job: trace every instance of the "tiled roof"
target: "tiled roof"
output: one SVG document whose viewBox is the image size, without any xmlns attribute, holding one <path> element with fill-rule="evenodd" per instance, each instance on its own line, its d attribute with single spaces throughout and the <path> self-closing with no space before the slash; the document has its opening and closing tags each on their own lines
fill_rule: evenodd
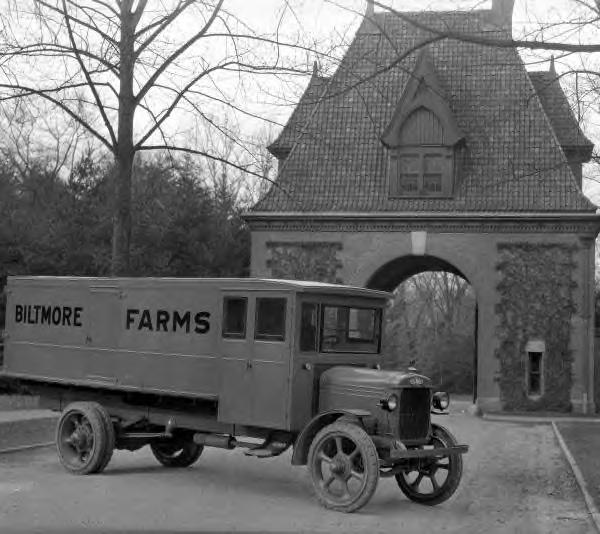
<svg viewBox="0 0 600 534">
<path fill-rule="evenodd" d="M 555 72 L 547 71 L 529 72 L 529 75 L 543 108 L 548 116 L 560 143 L 564 147 L 578 147 L 591 150 L 593 146 L 590 140 L 586 138 L 580 128 L 568 101 L 561 87 Z"/>
<path fill-rule="evenodd" d="M 295 108 L 285 127 L 275 141 L 268 146 L 269 151 L 278 157 L 282 154 L 289 152 L 293 145 L 295 140 L 301 135 L 304 129 L 309 123 L 311 119 L 311 115 L 322 94 L 326 88 L 329 78 L 321 76 L 314 72 L 299 102 Z"/>
<path fill-rule="evenodd" d="M 465 135 L 465 156 L 453 198 L 388 198 L 388 154 L 380 139 L 391 118 L 414 68 L 418 51 L 412 52 L 417 44 L 432 36 L 392 14 L 377 13 L 375 17 L 380 30 L 364 22 L 331 80 L 314 78 L 288 124 L 271 148 L 290 150 L 288 157 L 280 163 L 278 182 L 254 208 L 254 212 L 348 212 L 529 211 L 595 211 L 595 207 L 580 191 L 521 59 L 515 49 L 486 46 L 449 39 L 434 41 L 427 45 L 442 89 L 459 128 Z M 490 22 L 490 11 L 481 10 L 466 12 L 419 12 L 406 14 L 429 26 L 493 37 L 507 36 Z M 396 61 L 404 53 L 406 58 Z"/>
</svg>

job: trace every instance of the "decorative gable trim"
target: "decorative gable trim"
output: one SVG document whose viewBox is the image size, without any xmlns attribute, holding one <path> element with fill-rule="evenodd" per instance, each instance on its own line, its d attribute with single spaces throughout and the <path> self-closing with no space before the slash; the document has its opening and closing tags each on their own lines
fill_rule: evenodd
<svg viewBox="0 0 600 534">
<path fill-rule="evenodd" d="M 382 143 L 388 148 L 395 148 L 401 145 L 402 129 L 406 122 L 410 120 L 414 113 L 419 113 L 422 108 L 432 113 L 440 123 L 444 132 L 444 138 L 446 146 L 453 146 L 463 139 L 464 135 L 458 126 L 451 110 L 445 98 L 444 93 L 435 72 L 432 59 L 428 49 L 424 48 L 419 55 L 415 68 L 407 84 L 389 124 L 381 137 Z"/>
</svg>

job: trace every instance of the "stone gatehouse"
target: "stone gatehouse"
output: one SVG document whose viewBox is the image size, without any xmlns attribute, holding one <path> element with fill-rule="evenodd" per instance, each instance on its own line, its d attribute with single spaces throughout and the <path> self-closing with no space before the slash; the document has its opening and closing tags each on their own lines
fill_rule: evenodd
<svg viewBox="0 0 600 534">
<path fill-rule="evenodd" d="M 321 280 L 391 290 L 414 274 L 429 270 L 447 270 L 463 277 L 473 286 L 477 301 L 477 403 L 484 409 L 594 411 L 594 336 L 593 313 L 594 241 L 600 227 L 596 207 L 581 193 L 582 164 L 590 159 L 593 146 L 580 130 L 554 71 L 528 72 L 515 49 L 488 46 L 442 37 L 445 30 L 483 37 L 506 39 L 511 35 L 512 0 L 495 0 L 490 11 L 392 13 L 374 12 L 372 4 L 336 72 L 329 78 L 316 71 L 284 130 L 269 148 L 280 162 L 277 183 L 246 216 L 252 231 L 252 275 Z"/>
</svg>

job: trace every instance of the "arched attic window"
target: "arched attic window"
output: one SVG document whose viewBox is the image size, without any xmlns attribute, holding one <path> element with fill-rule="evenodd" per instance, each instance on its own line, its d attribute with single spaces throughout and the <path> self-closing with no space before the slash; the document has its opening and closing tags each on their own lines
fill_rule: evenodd
<svg viewBox="0 0 600 534">
<path fill-rule="evenodd" d="M 416 66 L 402 95 L 392 118 L 381 139 L 384 145 L 388 148 L 389 162 L 389 194 L 390 198 L 407 197 L 451 197 L 455 189 L 455 151 L 464 137 L 458 128 L 435 73 L 431 59 L 425 49 L 419 56 Z"/>
</svg>

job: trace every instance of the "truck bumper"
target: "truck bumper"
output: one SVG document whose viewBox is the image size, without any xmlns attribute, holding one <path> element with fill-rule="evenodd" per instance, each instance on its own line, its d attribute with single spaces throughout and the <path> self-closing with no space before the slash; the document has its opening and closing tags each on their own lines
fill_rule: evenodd
<svg viewBox="0 0 600 534">
<path fill-rule="evenodd" d="M 465 454 L 468 450 L 468 445 L 458 445 L 449 447 L 430 449 L 390 449 L 389 460 L 411 459 L 418 458 L 443 457 L 454 454 Z"/>
</svg>

